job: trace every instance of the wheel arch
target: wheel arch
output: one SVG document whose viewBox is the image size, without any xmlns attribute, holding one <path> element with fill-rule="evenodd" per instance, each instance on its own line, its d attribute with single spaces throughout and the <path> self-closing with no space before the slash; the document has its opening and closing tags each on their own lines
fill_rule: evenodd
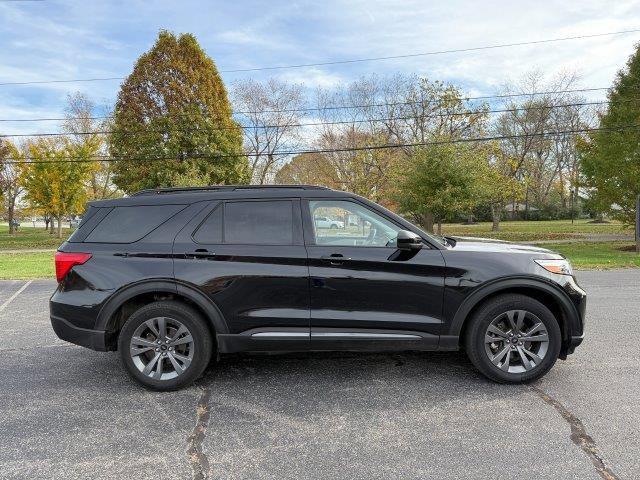
<svg viewBox="0 0 640 480">
<path fill-rule="evenodd" d="M 96 329 L 105 331 L 107 350 L 116 350 L 118 334 L 122 326 L 131 313 L 141 306 L 163 299 L 171 299 L 184 302 L 197 310 L 206 320 L 214 341 L 217 345 L 217 334 L 228 333 L 228 327 L 220 310 L 210 298 L 196 288 L 192 286 L 171 280 L 155 279 L 136 283 L 125 286 L 111 296 L 101 309 L 96 320 Z"/>
<path fill-rule="evenodd" d="M 558 321 L 562 334 L 563 346 L 567 344 L 571 338 L 572 331 L 579 331 L 579 314 L 567 294 L 560 288 L 551 283 L 541 279 L 528 277 L 518 277 L 498 280 L 482 287 L 472 293 L 461 303 L 453 317 L 448 330 L 445 334 L 448 339 L 455 339 L 456 349 L 464 337 L 465 332 L 470 320 L 481 305 L 493 298 L 502 294 L 516 293 L 528 296 L 539 301 L 549 308 Z"/>
</svg>

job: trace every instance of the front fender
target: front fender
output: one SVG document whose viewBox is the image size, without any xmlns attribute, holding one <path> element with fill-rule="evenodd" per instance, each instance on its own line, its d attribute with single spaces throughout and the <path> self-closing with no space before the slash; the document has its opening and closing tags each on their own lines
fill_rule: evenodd
<svg viewBox="0 0 640 480">
<path fill-rule="evenodd" d="M 582 320 L 577 308 L 565 290 L 559 285 L 542 277 L 527 275 L 520 275 L 503 278 L 490 281 L 476 288 L 461 302 L 446 329 L 441 336 L 440 348 L 444 350 L 457 349 L 460 335 L 466 320 L 474 308 L 490 296 L 503 292 L 523 291 L 526 295 L 526 291 L 535 290 L 544 294 L 551 296 L 561 309 L 564 318 L 558 320 L 564 322 L 565 340 L 578 332 L 582 334 Z"/>
</svg>

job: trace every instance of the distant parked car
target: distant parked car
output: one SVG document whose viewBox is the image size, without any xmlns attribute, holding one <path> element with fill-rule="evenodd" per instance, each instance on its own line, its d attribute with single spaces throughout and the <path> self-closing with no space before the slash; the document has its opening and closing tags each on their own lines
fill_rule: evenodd
<svg viewBox="0 0 640 480">
<path fill-rule="evenodd" d="M 326 217 L 314 217 L 316 228 L 340 229 L 344 229 L 344 221 L 332 220 Z"/>
</svg>

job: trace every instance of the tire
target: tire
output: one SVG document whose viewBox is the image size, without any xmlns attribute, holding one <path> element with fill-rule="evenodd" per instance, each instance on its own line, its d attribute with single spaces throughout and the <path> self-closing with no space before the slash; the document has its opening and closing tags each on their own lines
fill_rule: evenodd
<svg viewBox="0 0 640 480">
<path fill-rule="evenodd" d="M 330 230 L 337 229 L 338 229 L 338 228 L 337 224 L 331 224 L 330 226 Z"/>
<path fill-rule="evenodd" d="M 550 370 L 557 360 L 561 347 L 561 331 L 557 320 L 549 309 L 538 301 L 525 295 L 515 294 L 506 294 L 493 298 L 482 305 L 470 320 L 465 337 L 465 346 L 468 357 L 475 367 L 488 378 L 499 383 L 526 383 L 540 378 Z"/>
<path fill-rule="evenodd" d="M 212 355 L 213 347 L 213 340 L 205 321 L 197 311 L 183 303 L 175 301 L 159 301 L 144 306 L 132 314 L 121 329 L 118 340 L 118 348 L 121 359 L 127 372 L 137 381 L 147 388 L 159 391 L 169 391 L 179 389 L 189 385 L 202 375 Z M 163 324 L 165 335 L 161 334 Z"/>
</svg>

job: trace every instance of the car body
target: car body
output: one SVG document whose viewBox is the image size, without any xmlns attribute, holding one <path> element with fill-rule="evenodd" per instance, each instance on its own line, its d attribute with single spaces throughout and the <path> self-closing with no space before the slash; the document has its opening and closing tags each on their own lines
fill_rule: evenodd
<svg viewBox="0 0 640 480">
<path fill-rule="evenodd" d="M 327 217 L 317 216 L 319 217 L 314 217 L 314 222 L 317 228 L 331 229 L 332 228 L 336 229 L 339 228 L 344 228 L 344 222 L 337 220 L 333 220 Z"/>
<path fill-rule="evenodd" d="M 204 323 L 212 344 L 201 348 L 222 354 L 238 352 L 327 350 L 459 350 L 481 310 L 497 303 L 531 301 L 536 304 L 526 311 L 528 326 L 539 325 L 542 317 L 550 338 L 558 328 L 549 348 L 555 358 L 566 358 L 583 339 L 586 296 L 571 272 L 552 273 L 544 265 L 566 262 L 561 255 L 542 248 L 480 239 L 443 239 L 429 234 L 394 213 L 357 195 L 314 186 L 238 187 L 226 186 L 186 189 L 164 189 L 145 191 L 130 197 L 92 202 L 75 233 L 59 248 L 59 284 L 50 301 L 51 323 L 59 338 L 102 352 L 119 349 L 126 360 L 129 356 L 122 332 L 140 310 L 164 303 L 186 309 L 191 321 L 175 323 L 174 334 L 186 324 Z M 316 227 L 312 219 L 336 208 L 364 220 L 347 232 L 334 232 Z M 499 381 L 526 381 L 535 377 L 523 368 L 511 370 L 521 348 L 514 344 L 500 365 L 506 374 L 482 372 Z M 509 345 L 507 336 L 517 331 L 505 326 L 506 314 L 496 306 L 503 332 L 485 347 L 490 360 Z M 148 371 L 136 378 L 150 388 L 169 389 L 184 386 L 173 376 L 166 381 L 147 382 L 155 373 Z M 155 341 L 155 335 L 146 330 L 146 338 Z M 154 319 L 151 332 L 160 324 Z"/>
</svg>

